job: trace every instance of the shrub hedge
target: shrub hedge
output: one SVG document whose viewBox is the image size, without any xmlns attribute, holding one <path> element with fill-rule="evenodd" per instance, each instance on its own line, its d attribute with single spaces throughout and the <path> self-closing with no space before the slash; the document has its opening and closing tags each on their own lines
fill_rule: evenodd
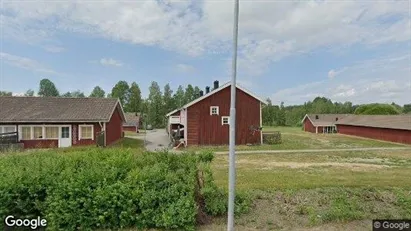
<svg viewBox="0 0 411 231">
<path fill-rule="evenodd" d="M 266 144 L 272 145 L 275 144 L 280 144 L 282 143 L 281 132 L 271 132 L 269 133 L 263 133 L 263 143 Z"/>
<path fill-rule="evenodd" d="M 4 156 L 0 158 L 0 216 L 3 218 L 10 214 L 20 218 L 34 218 L 38 216 L 47 219 L 48 230 L 73 230 L 116 229 L 125 227 L 194 230 L 198 220 L 199 214 L 206 215 L 221 215 L 227 212 L 227 195 L 214 184 L 209 164 L 213 158 L 213 154 L 208 152 L 197 155 L 189 153 L 178 155 L 165 152 L 134 154 L 131 150 L 119 149 L 91 149 L 69 152 L 56 152 L 46 151 L 25 155 Z M 237 213 L 244 212 L 249 208 L 250 202 L 246 195 L 237 195 L 236 202 Z"/>
</svg>

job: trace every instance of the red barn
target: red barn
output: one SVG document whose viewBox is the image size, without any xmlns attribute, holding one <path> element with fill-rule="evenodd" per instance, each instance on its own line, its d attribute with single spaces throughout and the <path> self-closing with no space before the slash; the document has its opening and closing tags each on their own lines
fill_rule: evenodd
<svg viewBox="0 0 411 231">
<path fill-rule="evenodd" d="M 411 144 L 411 115 L 352 115 L 338 121 L 336 124 L 338 128 L 338 132 L 342 134 L 352 135 L 357 136 L 393 142 L 403 143 L 407 144 Z"/>
<path fill-rule="evenodd" d="M 125 119 L 122 107 L 118 99 L 108 98 L 73 98 L 51 97 L 0 97 L 0 135 L 4 136 L 12 134 L 17 134 L 18 142 L 23 143 L 25 148 L 42 148 L 65 147 L 96 144 L 97 136 L 100 132 L 104 132 L 104 136 L 103 145 L 110 145 L 121 138 L 123 131 L 122 126 Z"/>
<path fill-rule="evenodd" d="M 303 125 L 304 132 L 305 131 L 313 133 L 333 133 L 337 131 L 337 128 L 335 123 L 344 118 L 348 116 L 348 114 L 306 114 L 302 121 Z"/>
<path fill-rule="evenodd" d="M 167 114 L 168 122 L 167 130 L 171 136 L 176 130 L 180 130 L 182 144 L 186 146 L 193 145 L 224 145 L 229 144 L 230 104 L 230 90 L 231 83 L 224 84 L 220 87 L 218 81 L 214 81 L 214 88 L 211 92 L 208 86 L 204 95 L 200 91 L 200 97 L 178 109 Z M 236 145 L 247 144 L 262 144 L 262 134 L 261 130 L 262 124 L 262 107 L 264 101 L 247 90 L 237 84 L 236 89 Z"/>
<path fill-rule="evenodd" d="M 131 112 L 125 114 L 126 121 L 123 124 L 123 130 L 126 131 L 139 132 L 139 128 L 141 127 L 142 121 L 139 113 Z"/>
</svg>

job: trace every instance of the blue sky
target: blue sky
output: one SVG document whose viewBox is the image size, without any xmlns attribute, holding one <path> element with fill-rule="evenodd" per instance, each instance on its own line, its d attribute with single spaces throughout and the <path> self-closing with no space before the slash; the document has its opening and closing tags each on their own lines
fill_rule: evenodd
<svg viewBox="0 0 411 231">
<path fill-rule="evenodd" d="M 39 81 L 45 77 L 53 81 L 61 92 L 80 90 L 88 93 L 98 84 L 108 93 L 118 80 L 137 81 L 146 97 L 151 81 L 157 81 L 162 87 L 169 82 L 174 90 L 179 85 L 193 84 L 203 88 L 216 80 L 223 82 L 230 80 L 233 1 L 164 1 L 52 1 L 40 1 L 30 2 L 4 1 L 1 11 L 2 19 L 1 44 L 0 89 L 20 94 L 29 89 L 37 90 Z M 274 103 L 298 104 L 321 95 L 336 101 L 351 101 L 355 103 L 386 102 L 411 103 L 411 50 L 410 1 L 240 1 L 238 80 L 240 84 L 263 98 L 270 97 Z"/>
</svg>

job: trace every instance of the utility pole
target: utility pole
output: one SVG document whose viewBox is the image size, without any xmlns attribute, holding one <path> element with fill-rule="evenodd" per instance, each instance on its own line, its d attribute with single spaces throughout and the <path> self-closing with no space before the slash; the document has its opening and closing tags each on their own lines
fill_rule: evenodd
<svg viewBox="0 0 411 231">
<path fill-rule="evenodd" d="M 235 160 L 236 122 L 236 83 L 237 61 L 238 33 L 239 0 L 234 0 L 234 16 L 233 39 L 233 47 L 232 68 L 231 91 L 231 97 L 230 116 L 229 127 L 230 131 L 229 138 L 229 188 L 228 211 L 228 216 L 227 231 L 234 231 L 234 208 L 235 202 L 235 187 L 236 173 Z"/>
</svg>

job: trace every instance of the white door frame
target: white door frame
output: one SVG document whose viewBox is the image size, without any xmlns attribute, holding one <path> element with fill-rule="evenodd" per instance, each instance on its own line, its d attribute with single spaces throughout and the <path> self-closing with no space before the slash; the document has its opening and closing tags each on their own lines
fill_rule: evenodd
<svg viewBox="0 0 411 231">
<path fill-rule="evenodd" d="M 59 134 L 58 143 L 58 147 L 71 147 L 72 145 L 72 126 L 70 125 L 62 125 L 60 126 L 59 127 Z M 67 138 L 62 138 L 62 128 L 65 128 L 63 127 L 68 127 L 69 129 L 69 137 Z"/>
</svg>

